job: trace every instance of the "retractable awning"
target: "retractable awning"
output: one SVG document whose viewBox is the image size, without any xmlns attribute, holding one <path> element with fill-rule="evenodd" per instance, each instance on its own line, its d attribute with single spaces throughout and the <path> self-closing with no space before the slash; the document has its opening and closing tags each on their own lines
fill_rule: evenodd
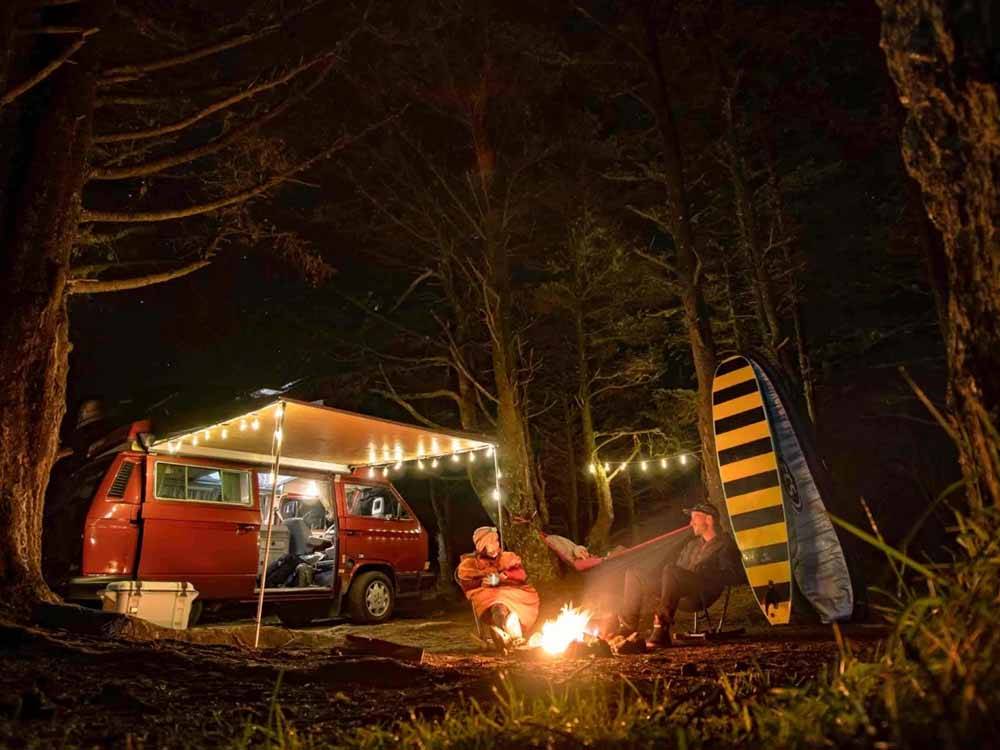
<svg viewBox="0 0 1000 750">
<path fill-rule="evenodd" d="M 201 425 L 155 440 L 151 446 L 152 451 L 180 455 L 271 464 L 280 443 L 280 459 L 283 466 L 339 472 L 347 472 L 359 467 L 392 466 L 398 463 L 479 451 L 492 452 L 495 442 L 490 436 L 421 427 L 286 398 L 281 398 L 254 410 L 214 424 Z"/>
</svg>

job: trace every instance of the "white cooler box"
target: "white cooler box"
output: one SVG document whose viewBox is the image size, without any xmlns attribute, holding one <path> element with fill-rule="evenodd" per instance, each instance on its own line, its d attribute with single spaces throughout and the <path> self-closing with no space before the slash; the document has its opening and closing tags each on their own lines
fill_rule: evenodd
<svg viewBox="0 0 1000 750">
<path fill-rule="evenodd" d="M 183 582 L 133 581 L 119 581 L 108 585 L 102 595 L 102 609 L 138 617 L 163 627 L 175 629 L 186 629 L 193 604 L 198 594 L 191 584 Z"/>
</svg>

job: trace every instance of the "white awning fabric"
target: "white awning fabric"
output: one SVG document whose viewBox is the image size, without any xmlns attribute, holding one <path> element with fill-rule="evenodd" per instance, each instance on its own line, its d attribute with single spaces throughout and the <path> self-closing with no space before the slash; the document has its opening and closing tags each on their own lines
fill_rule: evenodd
<svg viewBox="0 0 1000 750">
<path fill-rule="evenodd" d="M 321 470 L 346 472 L 358 467 L 392 465 L 396 463 L 492 449 L 496 442 L 488 436 L 426 428 L 285 398 L 281 398 L 255 410 L 215 424 L 201 426 L 155 440 L 150 449 L 155 452 L 267 464 L 273 460 L 275 441 L 280 440 L 281 465 Z M 281 427 L 280 435 L 276 434 L 279 423 Z M 283 418 L 278 418 L 283 407 Z"/>
</svg>

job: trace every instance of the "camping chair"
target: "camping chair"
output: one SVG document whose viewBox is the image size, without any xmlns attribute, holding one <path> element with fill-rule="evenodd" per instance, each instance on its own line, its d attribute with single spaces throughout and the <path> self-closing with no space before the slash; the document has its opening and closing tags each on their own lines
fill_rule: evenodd
<svg viewBox="0 0 1000 750">
<path fill-rule="evenodd" d="M 685 634 L 677 634 L 680 639 L 691 639 L 714 640 L 742 636 L 746 628 L 724 629 L 726 617 L 733 587 L 746 583 L 746 577 L 741 564 L 739 551 L 733 543 L 726 552 L 726 556 L 723 560 L 723 607 L 722 612 L 717 623 L 713 626 L 712 619 L 708 610 L 719 598 L 713 598 L 708 602 L 703 595 L 700 602 L 695 603 L 690 600 L 682 600 L 681 606 L 684 611 L 693 611 L 693 621 L 692 630 Z M 707 628 L 700 631 L 698 626 L 699 612 L 707 624 Z"/>
<path fill-rule="evenodd" d="M 704 598 L 694 606 L 689 606 L 696 604 L 690 599 L 681 600 L 681 611 L 693 612 L 693 620 L 691 632 L 683 633 L 677 633 L 676 637 L 682 640 L 715 640 L 740 636 L 745 633 L 745 628 L 724 629 L 732 589 L 734 584 L 730 583 L 725 586 L 722 594 L 723 602 L 722 612 L 714 626 L 708 609 L 719 599 L 715 597 L 709 601 Z M 699 613 L 707 625 L 705 629 L 699 631 Z"/>
<path fill-rule="evenodd" d="M 471 600 L 467 600 L 471 609 L 475 626 L 475 631 L 473 635 L 475 639 L 485 646 L 489 645 L 486 634 L 483 633 L 483 626 L 476 614 L 473 606 Z M 461 588 L 461 583 L 458 576 L 458 566 L 456 566 L 453 576 L 454 582 Z M 474 553 L 466 553 L 459 558 L 465 559 L 474 555 Z M 464 589 L 463 594 L 464 597 Z"/>
</svg>

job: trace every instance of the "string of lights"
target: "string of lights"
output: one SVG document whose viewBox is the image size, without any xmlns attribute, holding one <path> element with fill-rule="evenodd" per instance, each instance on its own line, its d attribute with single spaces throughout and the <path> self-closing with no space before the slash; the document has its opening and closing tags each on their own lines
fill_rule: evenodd
<svg viewBox="0 0 1000 750">
<path fill-rule="evenodd" d="M 698 461 L 698 452 L 686 451 L 667 455 L 651 457 L 642 457 L 624 461 L 605 461 L 588 463 L 588 474 L 596 475 L 598 463 L 602 466 L 605 473 L 609 473 L 613 468 L 623 468 L 627 470 L 631 467 L 638 467 L 639 471 L 645 473 L 657 467 L 662 470 L 669 469 L 675 461 L 683 467 L 690 462 Z"/>
<path fill-rule="evenodd" d="M 255 415 L 251 417 L 247 416 L 225 422 L 219 423 L 173 439 L 168 441 L 167 448 L 169 453 L 176 453 L 187 443 L 196 448 L 201 442 L 211 440 L 217 431 L 222 440 L 227 440 L 234 429 L 240 432 L 252 431 L 256 432 L 260 430 L 261 424 L 259 417 Z M 282 437 L 280 427 L 275 427 L 274 438 L 280 442 Z M 281 410 L 276 410 L 276 420 L 280 419 Z"/>
</svg>

